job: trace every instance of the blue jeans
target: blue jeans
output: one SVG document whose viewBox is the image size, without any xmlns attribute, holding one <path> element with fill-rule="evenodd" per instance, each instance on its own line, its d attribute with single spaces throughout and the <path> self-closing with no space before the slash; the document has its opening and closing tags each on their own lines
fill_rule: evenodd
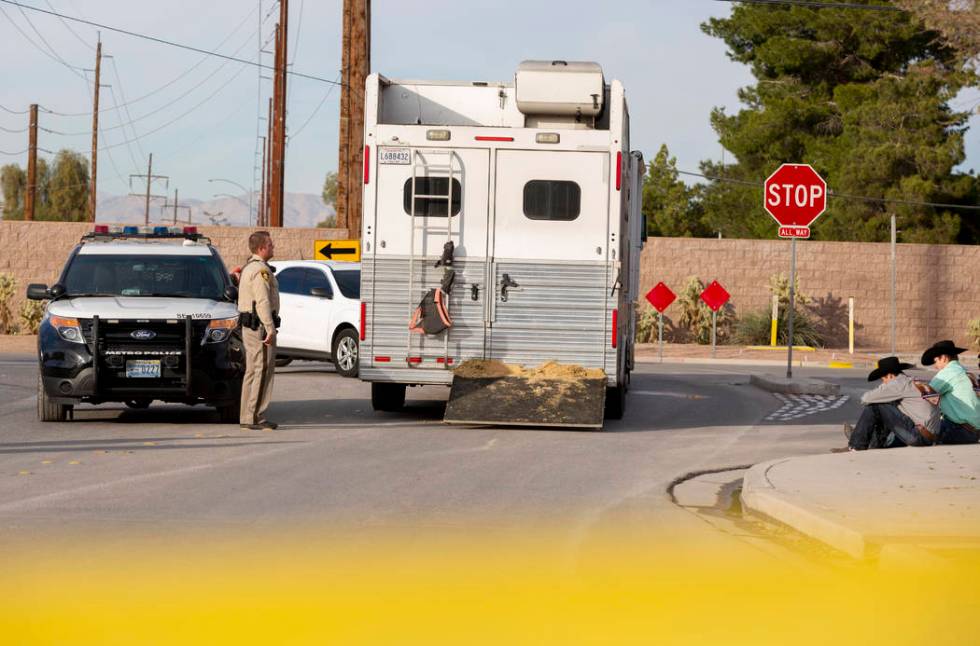
<svg viewBox="0 0 980 646">
<path fill-rule="evenodd" d="M 883 448 L 894 448 L 906 446 L 924 446 L 929 443 L 917 432 L 913 421 L 899 410 L 897 404 L 891 403 L 884 404 L 873 404 L 865 406 L 849 441 L 849 447 L 856 450 L 861 450 Z"/>
<path fill-rule="evenodd" d="M 980 436 L 976 433 L 944 417 L 941 422 L 940 430 L 937 440 L 937 444 L 943 444 L 947 445 L 956 444 L 974 444 L 980 442 Z"/>
</svg>

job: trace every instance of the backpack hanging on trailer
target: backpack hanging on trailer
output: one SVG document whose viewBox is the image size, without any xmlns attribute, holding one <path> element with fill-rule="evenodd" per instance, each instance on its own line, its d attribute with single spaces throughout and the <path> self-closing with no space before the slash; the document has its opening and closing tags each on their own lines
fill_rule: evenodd
<svg viewBox="0 0 980 646">
<path fill-rule="evenodd" d="M 446 268 L 440 287 L 428 290 L 413 313 L 409 326 L 412 332 L 425 335 L 436 335 L 452 327 L 453 323 L 449 313 L 449 305 L 448 300 L 455 278 L 455 270 Z M 452 266 L 454 249 L 454 243 L 450 241 L 445 244 L 442 257 L 435 266 Z"/>
</svg>

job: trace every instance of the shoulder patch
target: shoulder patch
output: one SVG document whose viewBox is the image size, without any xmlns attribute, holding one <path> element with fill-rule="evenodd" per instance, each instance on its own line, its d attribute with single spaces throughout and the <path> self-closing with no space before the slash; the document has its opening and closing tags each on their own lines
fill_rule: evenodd
<svg viewBox="0 0 980 646">
<path fill-rule="evenodd" d="M 268 283 L 270 282 L 270 273 L 267 269 L 263 269 L 259 271 L 259 273 L 265 282 Z"/>
</svg>

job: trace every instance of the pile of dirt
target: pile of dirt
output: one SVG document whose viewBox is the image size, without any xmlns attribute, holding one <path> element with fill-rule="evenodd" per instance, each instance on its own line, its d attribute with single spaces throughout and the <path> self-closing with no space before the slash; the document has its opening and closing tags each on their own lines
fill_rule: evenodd
<svg viewBox="0 0 980 646">
<path fill-rule="evenodd" d="M 508 364 L 495 360 L 473 359 L 465 362 L 454 370 L 454 374 L 464 378 L 480 378 L 521 377 L 526 378 L 530 381 L 553 381 L 576 382 L 591 379 L 604 379 L 606 375 L 602 369 L 595 368 L 589 369 L 577 365 L 563 364 L 553 361 L 549 361 L 533 369 L 527 369 L 522 366 Z"/>
<path fill-rule="evenodd" d="M 466 378 L 492 378 L 514 376 L 525 376 L 525 371 L 521 366 L 506 364 L 496 360 L 472 359 L 463 363 L 453 370 L 454 375 Z"/>
</svg>

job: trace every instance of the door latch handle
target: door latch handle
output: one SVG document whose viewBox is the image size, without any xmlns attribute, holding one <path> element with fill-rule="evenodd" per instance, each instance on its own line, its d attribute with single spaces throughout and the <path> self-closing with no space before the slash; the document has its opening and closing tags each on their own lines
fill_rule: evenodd
<svg viewBox="0 0 980 646">
<path fill-rule="evenodd" d="M 471 284 L 471 301 L 479 301 L 479 285 L 474 283 L 475 284 Z"/>
<path fill-rule="evenodd" d="M 502 275 L 501 286 L 501 302 L 507 302 L 508 300 L 507 290 L 510 288 L 520 288 L 519 284 L 515 281 L 511 279 L 509 275 L 505 273 Z"/>
</svg>

